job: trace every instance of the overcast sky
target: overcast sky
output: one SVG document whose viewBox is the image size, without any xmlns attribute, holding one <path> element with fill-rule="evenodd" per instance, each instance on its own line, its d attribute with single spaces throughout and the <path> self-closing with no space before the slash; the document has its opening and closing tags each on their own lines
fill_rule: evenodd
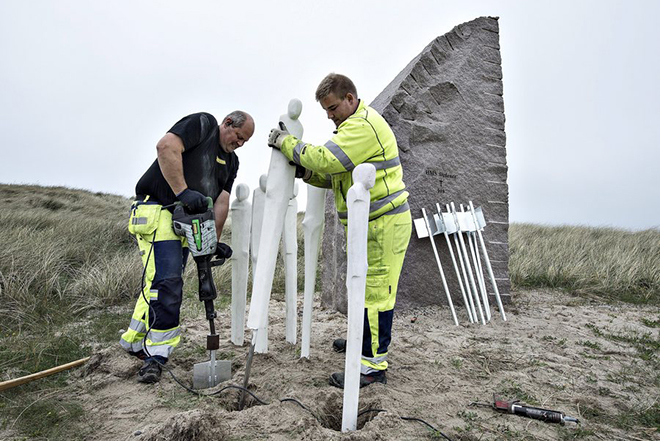
<svg viewBox="0 0 660 441">
<path fill-rule="evenodd" d="M 499 16 L 509 172 L 510 218 L 513 222 L 607 226 L 638 229 L 660 226 L 660 38 L 657 33 L 659 1 L 402 1 L 178 1 L 0 0 L 0 131 L 3 135 L 0 182 L 57 185 L 132 196 L 138 179 L 155 158 L 155 143 L 181 117 L 197 111 L 209 111 L 219 119 L 236 108 L 252 113 L 257 125 L 253 139 L 237 152 L 242 164 L 237 181 L 255 188 L 268 167 L 269 153 L 265 139 L 292 97 L 302 99 L 306 142 L 325 143 L 334 127 L 314 99 L 316 85 L 329 71 L 343 73 L 354 79 L 361 97 L 369 104 L 426 45 L 459 24 L 481 16 Z M 303 191 L 298 205 L 305 207 Z"/>
</svg>

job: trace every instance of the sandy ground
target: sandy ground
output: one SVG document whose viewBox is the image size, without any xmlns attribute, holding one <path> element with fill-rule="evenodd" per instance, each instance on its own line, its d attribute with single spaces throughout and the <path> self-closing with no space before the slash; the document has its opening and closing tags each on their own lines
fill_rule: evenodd
<svg viewBox="0 0 660 441">
<path fill-rule="evenodd" d="M 343 370 L 344 356 L 330 350 L 332 341 L 346 331 L 346 317 L 315 305 L 311 359 L 299 359 L 299 348 L 284 341 L 284 303 L 272 301 L 269 354 L 254 356 L 249 388 L 268 405 L 259 405 L 249 398 L 246 410 L 236 411 L 239 392 L 231 388 L 212 397 L 198 397 L 182 389 L 167 373 L 157 385 L 136 384 L 135 375 L 141 363 L 125 355 L 118 346 L 100 351 L 71 381 L 87 413 L 80 434 L 88 440 L 370 440 L 444 439 L 421 422 L 401 419 L 405 417 L 420 418 L 454 440 L 526 439 L 531 440 L 582 439 L 628 440 L 660 439 L 660 433 L 644 427 L 617 428 L 613 422 L 627 410 L 651 409 L 660 394 L 656 361 L 643 361 L 634 346 L 611 335 L 643 336 L 658 340 L 658 329 L 644 325 L 641 319 L 659 320 L 659 308 L 604 304 L 598 300 L 573 297 L 562 292 L 514 292 L 514 303 L 506 306 L 507 322 L 496 311 L 488 325 L 468 324 L 464 309 L 457 311 L 464 324 L 454 326 L 448 309 L 439 306 L 396 313 L 387 385 L 375 384 L 360 391 L 360 410 L 381 409 L 385 412 L 367 412 L 358 420 L 359 431 L 341 434 L 342 391 L 328 385 L 328 374 Z M 560 411 L 580 419 L 581 424 L 552 424 L 501 413 L 486 407 L 471 406 L 470 402 L 492 403 L 493 392 Z M 175 375 L 188 385 L 192 380 L 192 365 L 208 358 L 200 348 L 205 344 L 206 324 L 202 319 L 185 323 L 183 342 L 169 364 Z M 233 384 L 242 384 L 248 346 L 236 347 L 229 342 L 229 317 L 226 311 L 217 321 L 221 338 L 220 354 L 233 360 Z M 292 401 L 279 401 L 285 398 L 296 398 L 307 410 Z M 226 383 L 203 392 L 219 391 Z"/>
</svg>

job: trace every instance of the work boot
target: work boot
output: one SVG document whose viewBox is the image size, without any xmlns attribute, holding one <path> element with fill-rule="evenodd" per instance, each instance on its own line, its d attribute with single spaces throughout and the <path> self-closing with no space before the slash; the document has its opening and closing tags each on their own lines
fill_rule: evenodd
<svg viewBox="0 0 660 441">
<path fill-rule="evenodd" d="M 382 371 L 377 371 L 367 374 L 360 374 L 360 388 L 365 387 L 373 383 L 379 382 L 380 383 L 387 384 L 386 371 L 384 370 Z M 329 384 L 338 388 L 343 389 L 344 387 L 344 372 L 338 372 L 331 375 L 329 380 Z"/>
<path fill-rule="evenodd" d="M 333 344 L 333 348 L 335 352 L 344 353 L 346 350 L 346 340 L 341 338 L 339 339 L 334 340 Z"/>
<path fill-rule="evenodd" d="M 139 371 L 137 380 L 138 382 L 150 384 L 158 382 L 160 380 L 162 369 L 160 364 L 156 360 L 152 359 L 147 359 L 142 367 Z"/>
</svg>

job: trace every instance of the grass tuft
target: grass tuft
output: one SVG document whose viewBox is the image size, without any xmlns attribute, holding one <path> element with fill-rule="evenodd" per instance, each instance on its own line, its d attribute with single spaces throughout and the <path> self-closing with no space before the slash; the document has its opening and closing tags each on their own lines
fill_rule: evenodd
<svg viewBox="0 0 660 441">
<path fill-rule="evenodd" d="M 509 230 L 510 250 L 509 270 L 513 288 L 537 288 L 544 287 L 564 289 L 577 294 L 595 294 L 606 298 L 639 304 L 660 304 L 660 230 L 654 229 L 637 232 L 631 232 L 608 228 L 595 228 L 576 226 L 564 226 L 554 227 L 526 224 L 512 224 Z"/>
</svg>

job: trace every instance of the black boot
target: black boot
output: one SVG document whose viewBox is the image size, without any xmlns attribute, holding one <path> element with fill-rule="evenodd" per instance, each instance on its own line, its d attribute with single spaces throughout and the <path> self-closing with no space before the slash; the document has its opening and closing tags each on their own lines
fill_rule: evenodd
<svg viewBox="0 0 660 441">
<path fill-rule="evenodd" d="M 137 380 L 138 382 L 145 383 L 149 384 L 158 382 L 160 379 L 162 371 L 161 365 L 157 361 L 153 359 L 147 359 L 141 369 L 139 370 Z"/>
<path fill-rule="evenodd" d="M 367 374 L 360 374 L 360 388 L 365 387 L 373 383 L 379 382 L 380 383 L 387 384 L 386 370 L 381 371 L 377 371 Z M 334 373 L 330 376 L 329 383 L 331 385 L 343 389 L 344 387 L 344 379 L 345 375 L 344 372 L 337 372 L 339 373 Z"/>
<path fill-rule="evenodd" d="M 346 340 L 340 338 L 333 341 L 333 347 L 334 351 L 341 353 L 344 353 L 346 350 Z"/>
</svg>

